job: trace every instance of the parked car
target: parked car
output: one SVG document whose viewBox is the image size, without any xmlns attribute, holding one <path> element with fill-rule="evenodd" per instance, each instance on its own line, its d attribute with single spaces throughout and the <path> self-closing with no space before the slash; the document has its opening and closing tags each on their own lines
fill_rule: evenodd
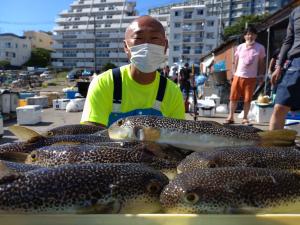
<svg viewBox="0 0 300 225">
<path fill-rule="evenodd" d="M 41 75 L 40 73 L 40 78 L 48 79 L 52 79 L 53 77 L 53 73 L 52 75 L 50 71 L 44 71 Z"/>
<path fill-rule="evenodd" d="M 82 74 L 83 70 L 81 69 L 74 69 L 67 73 L 67 74 L 66 78 L 69 80 L 74 80 L 79 78 Z"/>
</svg>

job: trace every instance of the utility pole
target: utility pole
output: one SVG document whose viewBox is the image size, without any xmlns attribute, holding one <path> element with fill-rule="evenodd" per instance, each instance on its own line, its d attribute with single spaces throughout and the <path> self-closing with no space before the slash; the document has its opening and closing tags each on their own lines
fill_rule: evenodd
<svg viewBox="0 0 300 225">
<path fill-rule="evenodd" d="M 223 10 L 223 0 L 221 0 L 220 3 L 219 8 L 220 6 L 220 11 L 219 26 L 218 36 L 218 40 L 217 44 L 219 45 L 223 42 L 222 41 L 223 25 L 222 27 L 223 20 L 223 16 L 222 18 Z"/>
<path fill-rule="evenodd" d="M 122 26 L 124 16 L 124 12 L 126 4 L 126 0 L 124 0 L 122 10 L 122 12 L 119 24 L 120 25 L 119 28 L 118 35 L 117 39 L 118 39 L 120 34 L 121 34 Z M 116 59 L 117 66 L 121 66 L 117 64 L 119 64 L 120 52 L 120 43 L 121 43 L 123 42 L 118 42 L 117 51 L 117 61 Z"/>
<path fill-rule="evenodd" d="M 97 42 L 96 35 L 96 18 L 95 14 L 93 15 L 94 21 L 94 26 L 93 30 L 94 38 L 94 73 L 96 73 L 96 59 L 97 61 L 96 54 L 96 40 Z"/>
</svg>

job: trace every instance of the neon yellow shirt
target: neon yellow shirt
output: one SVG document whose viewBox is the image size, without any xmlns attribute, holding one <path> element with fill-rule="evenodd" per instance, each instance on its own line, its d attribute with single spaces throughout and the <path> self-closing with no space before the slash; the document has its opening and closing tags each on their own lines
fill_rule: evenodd
<svg viewBox="0 0 300 225">
<path fill-rule="evenodd" d="M 90 85 L 81 120 L 81 122 L 95 122 L 107 126 L 110 113 L 112 112 L 114 83 L 113 81 L 112 70 L 108 70 L 93 79 Z M 130 65 L 127 65 L 120 68 L 122 80 L 122 97 L 121 112 L 123 113 L 138 109 L 143 109 L 152 108 L 156 99 L 159 85 L 160 75 L 157 71 L 155 80 L 151 84 L 143 85 L 134 81 L 130 73 Z M 161 113 L 166 117 L 181 119 L 185 119 L 185 113 L 182 93 L 175 83 L 168 79 L 167 78 L 167 83 L 164 97 L 161 106 Z"/>
</svg>

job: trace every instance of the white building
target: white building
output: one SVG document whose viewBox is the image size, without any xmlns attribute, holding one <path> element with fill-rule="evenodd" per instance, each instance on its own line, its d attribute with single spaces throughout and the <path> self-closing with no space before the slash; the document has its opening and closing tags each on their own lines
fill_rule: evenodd
<svg viewBox="0 0 300 225">
<path fill-rule="evenodd" d="M 16 66 L 21 66 L 28 61 L 31 55 L 31 44 L 29 40 L 28 40 L 24 37 L 9 33 L 2 33 L 4 34 L 0 34 L 0 60 L 5 60 L 9 61 L 11 65 Z"/>
<path fill-rule="evenodd" d="M 135 5 L 135 1 L 119 0 L 76 0 L 70 5 L 70 9 L 62 11 L 56 21 L 57 25 L 54 29 L 55 33 L 54 38 L 57 43 L 53 47 L 56 53 L 52 53 L 52 65 L 58 68 L 70 68 L 77 67 L 94 69 L 98 69 L 105 64 L 110 62 L 120 66 L 128 63 L 127 55 L 123 51 L 123 43 L 125 31 L 129 24 L 136 18 Z M 167 26 L 167 21 L 165 20 L 163 25 Z M 166 16 L 162 15 L 162 19 L 167 18 Z"/>
<path fill-rule="evenodd" d="M 173 65 L 174 63 L 187 62 L 190 64 L 200 65 L 200 57 L 209 52 L 217 46 L 218 28 L 218 18 L 215 16 L 208 16 L 205 5 L 198 5 L 196 6 L 180 6 L 171 8 L 170 13 L 170 22 L 169 45 L 169 57 L 168 64 Z"/>
</svg>

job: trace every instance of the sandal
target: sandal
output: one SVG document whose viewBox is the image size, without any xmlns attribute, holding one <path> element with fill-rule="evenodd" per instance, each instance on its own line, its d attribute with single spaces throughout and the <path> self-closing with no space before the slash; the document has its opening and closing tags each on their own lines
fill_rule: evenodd
<svg viewBox="0 0 300 225">
<path fill-rule="evenodd" d="M 234 120 L 226 119 L 224 123 L 222 123 L 226 125 L 230 124 L 234 124 Z"/>
<path fill-rule="evenodd" d="M 252 126 L 254 125 L 250 123 L 248 119 L 243 119 L 242 124 L 248 126 Z"/>
</svg>

